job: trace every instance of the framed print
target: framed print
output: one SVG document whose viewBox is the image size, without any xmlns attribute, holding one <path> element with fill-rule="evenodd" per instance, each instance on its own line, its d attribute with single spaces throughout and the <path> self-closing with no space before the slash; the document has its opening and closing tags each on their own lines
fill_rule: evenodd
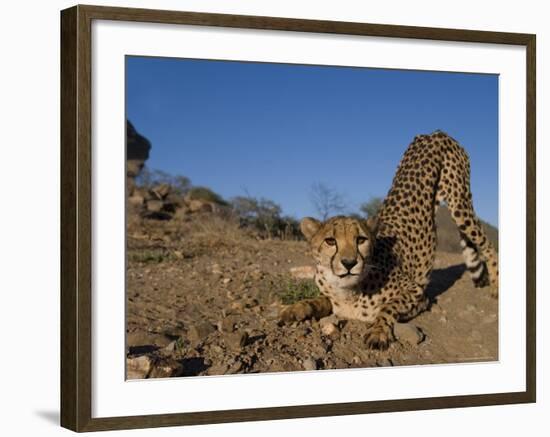
<svg viewBox="0 0 550 437">
<path fill-rule="evenodd" d="M 61 425 L 76 432 L 535 402 L 535 35 L 526 34 L 88 6 L 76 6 L 61 12 L 61 256 Z"/>
</svg>

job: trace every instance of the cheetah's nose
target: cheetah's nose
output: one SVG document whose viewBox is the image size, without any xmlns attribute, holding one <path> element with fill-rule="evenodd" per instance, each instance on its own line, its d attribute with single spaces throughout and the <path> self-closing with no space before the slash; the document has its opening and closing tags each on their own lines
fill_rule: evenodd
<svg viewBox="0 0 550 437">
<path fill-rule="evenodd" d="M 349 271 L 357 264 L 357 260 L 355 259 L 341 259 L 341 262 L 344 267 Z"/>
</svg>

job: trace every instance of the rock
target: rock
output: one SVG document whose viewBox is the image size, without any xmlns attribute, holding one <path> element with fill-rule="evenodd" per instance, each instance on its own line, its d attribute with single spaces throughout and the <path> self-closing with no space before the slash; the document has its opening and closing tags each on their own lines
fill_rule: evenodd
<svg viewBox="0 0 550 437">
<path fill-rule="evenodd" d="M 313 370 L 317 370 L 317 365 L 316 361 L 310 358 L 307 358 L 303 360 L 302 365 L 304 369 L 309 371 Z"/>
<path fill-rule="evenodd" d="M 340 336 L 340 330 L 338 326 L 338 320 L 332 315 L 327 317 L 321 318 L 319 321 L 320 328 L 323 335 L 330 337 L 334 339 Z"/>
<path fill-rule="evenodd" d="M 128 198 L 128 200 L 129 204 L 136 207 L 141 207 L 144 203 L 145 200 L 143 196 L 133 193 L 135 194 Z"/>
<path fill-rule="evenodd" d="M 162 209 L 164 204 L 163 203 L 161 200 L 157 200 L 153 199 L 147 201 L 147 210 L 150 212 L 160 212 Z"/>
<path fill-rule="evenodd" d="M 297 279 L 313 279 L 315 274 L 315 268 L 311 266 L 297 266 L 299 267 L 294 267 L 290 268 L 290 272 L 291 276 Z"/>
<path fill-rule="evenodd" d="M 180 206 L 182 207 L 177 208 L 174 214 L 174 218 L 181 219 L 187 218 L 189 211 L 188 207 L 184 206 Z"/>
<path fill-rule="evenodd" d="M 171 191 L 171 186 L 167 184 L 160 184 L 151 189 L 152 194 L 158 198 L 156 199 L 163 200 Z"/>
<path fill-rule="evenodd" d="M 127 358 L 127 379 L 144 379 L 148 377 L 153 367 L 153 362 L 148 356 L 144 355 L 139 357 L 131 358 Z"/>
<path fill-rule="evenodd" d="M 242 302 L 235 301 L 237 302 L 231 302 L 230 307 L 231 309 L 237 311 L 242 311 L 244 308 L 244 306 Z"/>
<path fill-rule="evenodd" d="M 182 364 L 176 360 L 169 358 L 160 358 L 156 360 L 148 378 L 159 378 L 174 377 L 181 376 L 184 372 L 184 368 Z"/>
<path fill-rule="evenodd" d="M 221 364 L 215 364 L 208 369 L 208 375 L 222 375 L 226 373 L 228 369 L 228 365 L 224 363 L 219 363 Z"/>
<path fill-rule="evenodd" d="M 424 335 L 417 327 L 411 324 L 407 323 L 396 323 L 394 326 L 394 334 L 397 339 L 401 342 L 405 342 L 414 345 L 416 345 L 423 341 Z"/>
<path fill-rule="evenodd" d="M 215 331 L 215 327 L 211 323 L 207 322 L 203 322 L 198 324 L 192 325 L 188 330 L 187 334 L 189 340 L 195 342 L 204 340 L 208 335 Z"/>
<path fill-rule="evenodd" d="M 225 332 L 229 333 L 234 331 L 235 326 L 237 322 L 237 317 L 233 316 L 227 316 L 225 317 L 219 321 L 217 325 L 220 332 Z"/>
<path fill-rule="evenodd" d="M 223 284 L 225 285 L 229 284 L 232 280 L 231 278 L 223 278 L 222 281 Z"/>
<path fill-rule="evenodd" d="M 238 350 L 245 346 L 248 340 L 249 336 L 245 330 L 241 332 L 229 333 L 225 333 L 223 338 L 225 344 L 229 349 Z"/>
<path fill-rule="evenodd" d="M 138 133 L 130 121 L 127 120 L 126 132 L 127 138 L 127 148 L 126 157 L 128 162 L 128 166 L 133 170 L 139 168 L 138 173 L 144 162 L 148 159 L 151 146 L 150 142 L 144 137 Z M 128 176 L 136 176 L 137 172 L 133 172 Z"/>
<path fill-rule="evenodd" d="M 176 341 L 171 341 L 167 346 L 162 349 L 162 351 L 168 353 L 172 353 L 177 350 L 177 348 Z"/>
<path fill-rule="evenodd" d="M 227 371 L 227 373 L 232 374 L 240 372 L 243 368 L 243 362 L 239 360 L 237 360 L 231 365 Z"/>
</svg>

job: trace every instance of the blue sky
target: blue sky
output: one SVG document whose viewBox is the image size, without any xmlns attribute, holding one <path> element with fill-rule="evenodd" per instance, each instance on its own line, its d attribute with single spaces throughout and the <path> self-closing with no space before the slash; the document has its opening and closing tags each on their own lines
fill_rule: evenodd
<svg viewBox="0 0 550 437">
<path fill-rule="evenodd" d="M 479 217 L 493 224 L 498 225 L 498 76 L 473 74 L 376 69 L 136 57 L 126 57 L 127 115 L 138 131 L 151 141 L 152 148 L 147 167 L 189 177 L 194 185 L 207 186 L 227 198 L 247 194 L 273 200 L 282 206 L 284 213 L 298 218 L 316 214 L 311 199 L 311 188 L 314 183 L 323 183 L 343 195 L 350 212 L 355 212 L 360 204 L 374 196 L 385 197 L 402 154 L 415 135 L 442 129 L 459 141 L 470 155 L 474 206 Z"/>
</svg>

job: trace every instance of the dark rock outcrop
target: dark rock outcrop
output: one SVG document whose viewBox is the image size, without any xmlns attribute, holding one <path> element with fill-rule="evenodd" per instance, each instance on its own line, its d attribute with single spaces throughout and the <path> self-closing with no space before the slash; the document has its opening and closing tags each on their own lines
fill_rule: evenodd
<svg viewBox="0 0 550 437">
<path fill-rule="evenodd" d="M 149 140 L 138 133 L 130 121 L 127 119 L 126 134 L 127 138 L 126 145 L 127 175 L 127 179 L 128 195 L 131 196 L 135 186 L 134 179 L 140 172 L 149 156 L 149 153 L 151 148 L 151 144 Z"/>
</svg>

